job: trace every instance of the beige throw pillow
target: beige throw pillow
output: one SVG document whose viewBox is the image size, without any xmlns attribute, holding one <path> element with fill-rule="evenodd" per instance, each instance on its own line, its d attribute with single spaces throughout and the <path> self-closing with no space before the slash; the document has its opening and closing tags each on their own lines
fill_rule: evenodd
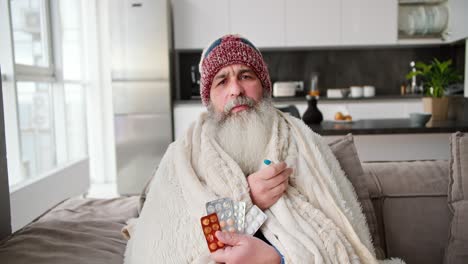
<svg viewBox="0 0 468 264">
<path fill-rule="evenodd" d="M 457 264 L 468 263 L 468 134 L 458 132 L 451 135 L 450 142 L 451 154 L 449 168 L 448 205 L 453 214 L 452 222 L 451 222 L 449 234 L 449 240 L 445 254 L 445 264 Z"/>
<path fill-rule="evenodd" d="M 330 143 L 329 146 L 336 157 L 347 177 L 350 181 L 354 188 L 362 207 L 364 215 L 365 215 L 377 257 L 377 258 L 382 259 L 386 257 L 382 246 L 382 242 L 379 235 L 375 210 L 372 204 L 367 186 L 363 168 L 362 168 L 360 160 L 357 153 L 352 134 L 349 134 L 344 137 Z"/>
</svg>

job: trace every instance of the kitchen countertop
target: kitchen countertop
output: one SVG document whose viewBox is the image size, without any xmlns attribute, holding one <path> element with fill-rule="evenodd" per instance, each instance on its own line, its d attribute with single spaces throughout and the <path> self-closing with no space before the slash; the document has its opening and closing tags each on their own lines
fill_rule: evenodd
<svg viewBox="0 0 468 264">
<path fill-rule="evenodd" d="M 351 102 L 366 101 L 395 100 L 405 100 L 412 99 L 414 100 L 423 98 L 422 95 L 378 95 L 373 97 L 350 98 L 352 97 L 344 98 L 334 98 L 320 97 L 318 101 L 321 102 L 347 102 L 345 101 Z M 304 96 L 298 96 L 294 97 L 279 97 L 273 98 L 273 103 L 290 103 L 288 104 L 297 103 L 305 103 L 307 102 Z M 201 98 L 191 98 L 193 99 L 179 100 L 173 101 L 177 104 L 194 104 L 198 103 L 201 104 Z"/>
<path fill-rule="evenodd" d="M 408 119 L 364 119 L 360 120 L 357 120 L 350 123 L 340 123 L 332 121 L 324 121 L 319 125 L 308 125 L 315 132 L 321 135 L 345 135 L 351 132 L 353 135 L 394 134 L 412 134 L 435 133 L 452 133 L 457 131 L 468 132 L 468 121 L 430 121 L 425 126 L 415 125 Z"/>
</svg>

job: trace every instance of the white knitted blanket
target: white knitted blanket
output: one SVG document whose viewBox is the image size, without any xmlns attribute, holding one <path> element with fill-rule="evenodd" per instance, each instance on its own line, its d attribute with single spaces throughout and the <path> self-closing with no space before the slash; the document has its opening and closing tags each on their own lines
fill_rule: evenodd
<svg viewBox="0 0 468 264">
<path fill-rule="evenodd" d="M 283 254 L 287 263 L 377 263 L 365 219 L 353 189 L 328 146 L 300 120 L 293 118 L 278 111 L 272 123 L 273 128 L 266 158 L 275 162 L 284 161 L 295 170 L 290 178 L 287 192 L 272 207 L 265 211 L 269 218 L 261 229 L 266 238 Z M 234 200 L 247 202 L 247 211 L 252 205 L 248 192 L 248 184 L 245 176 L 238 165 L 226 154 L 212 137 L 208 136 L 204 124 L 207 116 L 205 112 L 188 131 L 184 138 L 171 144 L 159 167 L 151 186 L 143 209 L 129 241 L 125 255 L 125 264 L 164 263 L 211 263 L 208 250 L 200 225 L 200 218 L 206 214 L 205 203 L 223 197 L 229 197 Z M 399 260 L 390 260 L 385 263 L 403 263 Z"/>
</svg>

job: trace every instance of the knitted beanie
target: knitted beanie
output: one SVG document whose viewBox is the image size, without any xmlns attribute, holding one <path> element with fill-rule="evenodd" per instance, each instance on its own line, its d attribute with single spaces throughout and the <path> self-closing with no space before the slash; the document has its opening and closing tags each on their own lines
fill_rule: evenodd
<svg viewBox="0 0 468 264">
<path fill-rule="evenodd" d="M 248 40 L 238 35 L 226 35 L 216 40 L 203 51 L 199 65 L 200 77 L 200 91 L 202 102 L 206 107 L 209 103 L 210 99 L 210 90 L 213 79 L 218 72 L 225 66 L 236 64 L 242 64 L 251 68 L 257 76 L 268 95 L 271 95 L 271 83 L 267 67 L 259 50 Z"/>
</svg>

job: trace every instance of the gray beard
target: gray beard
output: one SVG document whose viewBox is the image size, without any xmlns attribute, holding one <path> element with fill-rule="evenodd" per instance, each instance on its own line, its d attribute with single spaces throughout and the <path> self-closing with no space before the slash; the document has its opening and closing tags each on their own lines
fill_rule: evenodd
<svg viewBox="0 0 468 264">
<path fill-rule="evenodd" d="M 248 110 L 233 114 L 215 113 L 211 107 L 209 107 L 209 117 L 207 121 L 209 132 L 223 149 L 240 167 L 245 175 L 247 176 L 257 171 L 265 158 L 266 150 L 268 144 L 271 136 L 272 122 L 274 111 L 271 101 L 267 99 L 263 99 L 260 103 Z"/>
</svg>

